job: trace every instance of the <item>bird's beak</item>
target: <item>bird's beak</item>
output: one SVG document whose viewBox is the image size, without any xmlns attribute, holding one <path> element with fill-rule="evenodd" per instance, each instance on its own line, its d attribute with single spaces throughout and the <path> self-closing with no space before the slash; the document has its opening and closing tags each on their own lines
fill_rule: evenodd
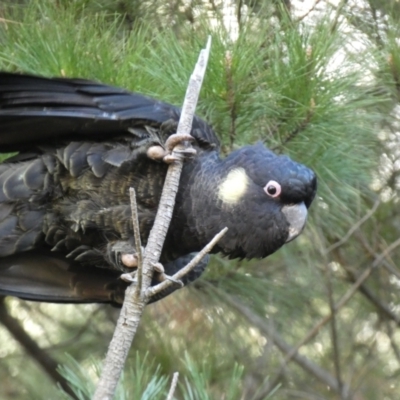
<svg viewBox="0 0 400 400">
<path fill-rule="evenodd" d="M 289 224 L 289 234 L 286 243 L 290 242 L 298 236 L 302 231 L 305 225 L 307 217 L 307 208 L 303 201 L 302 203 L 291 205 L 287 205 L 282 207 L 282 211 L 286 217 L 286 219 Z"/>
</svg>

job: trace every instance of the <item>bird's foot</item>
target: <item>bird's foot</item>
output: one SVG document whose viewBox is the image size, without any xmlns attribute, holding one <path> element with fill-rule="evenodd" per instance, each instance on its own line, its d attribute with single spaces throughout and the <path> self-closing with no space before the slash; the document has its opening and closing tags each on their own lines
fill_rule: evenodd
<svg viewBox="0 0 400 400">
<path fill-rule="evenodd" d="M 105 260 L 107 264 L 103 267 L 110 266 L 114 269 L 125 272 L 138 267 L 138 256 L 136 250 L 129 242 L 122 241 L 118 241 L 113 243 L 109 243 L 105 252 L 97 248 L 85 245 L 81 245 L 73 249 L 66 257 L 82 263 L 86 263 L 95 264 L 102 267 L 101 260 Z"/>
<path fill-rule="evenodd" d="M 84 245 L 80 245 L 66 255 L 66 258 L 70 258 L 76 261 L 85 263 L 86 262 L 91 262 L 96 261 L 99 257 L 103 258 L 103 253 L 99 250 L 90 246 Z"/>
<path fill-rule="evenodd" d="M 188 158 L 193 158 L 197 153 L 194 148 L 186 148 L 175 150 L 170 152 L 166 151 L 162 146 L 157 145 L 149 147 L 147 151 L 147 156 L 152 159 L 158 161 L 162 161 L 168 164 Z"/>
<path fill-rule="evenodd" d="M 160 145 L 153 145 L 148 148 L 146 153 L 149 158 L 153 160 L 160 161 L 164 160 L 163 159 L 167 154 L 166 150 Z"/>
<path fill-rule="evenodd" d="M 168 280 L 181 287 L 185 286 L 181 280 L 177 280 L 166 274 L 165 275 L 165 270 L 162 264 L 160 263 L 154 263 L 153 266 L 155 273 L 156 271 L 157 276 L 158 277 L 156 277 L 159 282 L 164 282 L 162 281 Z"/>
<path fill-rule="evenodd" d="M 147 156 L 154 160 L 163 161 L 168 164 L 180 160 L 187 158 L 193 158 L 196 154 L 196 150 L 189 145 L 194 139 L 191 135 L 174 133 L 169 135 L 165 141 L 164 147 L 160 145 L 156 145 L 150 146 L 147 150 Z M 165 130 L 169 132 L 171 131 L 176 132 L 177 125 L 177 121 L 172 121 Z"/>
<path fill-rule="evenodd" d="M 136 249 L 129 241 L 115 241 L 117 242 L 107 244 L 107 250 L 106 257 L 108 262 L 116 269 L 125 272 L 133 269 L 138 267 L 139 259 Z"/>
<path fill-rule="evenodd" d="M 135 272 L 127 273 L 122 274 L 120 277 L 123 281 L 130 283 L 136 282 L 137 281 L 136 276 L 137 275 L 136 270 Z"/>
<path fill-rule="evenodd" d="M 192 158 L 197 154 L 196 150 L 189 145 L 194 139 L 191 135 L 181 134 L 173 134 L 167 138 L 165 145 L 167 152 L 167 154 L 163 157 L 163 161 L 168 164 L 176 161 L 181 160 L 188 158 Z"/>
</svg>

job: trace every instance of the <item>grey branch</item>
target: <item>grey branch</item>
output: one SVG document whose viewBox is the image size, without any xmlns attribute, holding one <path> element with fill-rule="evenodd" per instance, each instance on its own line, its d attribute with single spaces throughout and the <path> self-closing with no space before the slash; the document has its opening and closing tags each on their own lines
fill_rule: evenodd
<svg viewBox="0 0 400 400">
<path fill-rule="evenodd" d="M 136 295 L 139 296 L 142 289 L 142 285 L 143 259 L 141 243 L 140 230 L 138 215 L 138 211 L 136 197 L 136 193 L 132 186 L 129 190 L 130 195 L 130 199 L 132 218 L 134 235 L 135 245 L 138 262 L 137 271 L 137 286 Z"/>
<path fill-rule="evenodd" d="M 292 360 L 304 369 L 337 393 L 342 394 L 347 393 L 349 389 L 345 384 L 342 388 L 338 385 L 337 379 L 328 372 L 304 356 L 297 353 L 296 349 L 291 346 L 286 342 L 281 337 L 270 324 L 251 310 L 237 299 L 230 297 L 228 301 L 231 306 L 232 306 L 248 319 L 248 321 L 258 328 L 262 332 L 273 341 L 275 345 L 282 353 L 286 355 L 286 359 L 290 355 Z M 276 385 L 278 382 L 274 379 L 272 385 L 269 381 L 266 386 L 261 389 L 257 396 L 258 399 L 264 398 Z"/>
<path fill-rule="evenodd" d="M 73 399 L 78 399 L 65 378 L 58 372 L 57 368 L 59 363 L 48 354 L 47 351 L 39 347 L 36 341 L 31 338 L 20 323 L 18 319 L 14 318 L 8 311 L 5 301 L 5 297 L 0 296 L 0 322 L 9 332 L 13 337 L 37 363 L 41 366 L 48 376 L 50 378 L 57 384 L 61 386 L 64 391 Z"/>
<path fill-rule="evenodd" d="M 340 350 L 338 333 L 336 317 L 337 312 L 335 309 L 333 290 L 332 277 L 332 273 L 330 265 L 326 264 L 326 276 L 329 305 L 331 313 L 331 322 L 330 326 L 331 330 L 331 338 L 333 350 L 333 358 L 337 383 L 339 390 L 339 394 L 342 400 L 345 400 L 343 389 L 343 382 L 341 370 L 340 355 Z"/>
<path fill-rule="evenodd" d="M 92 400 L 112 400 L 124 366 L 125 361 L 145 307 L 148 298 L 145 294 L 151 283 L 154 265 L 158 262 L 169 226 L 171 220 L 183 164 L 183 160 L 177 156 L 177 160 L 169 165 L 155 221 L 149 236 L 143 257 L 142 276 L 142 285 L 139 295 L 136 295 L 136 285 L 130 285 L 125 292 L 125 298 L 113 337 L 110 343 L 98 385 Z M 189 82 L 177 131 L 178 135 L 190 135 L 193 117 L 206 68 L 212 39 L 209 37 L 206 49 L 201 51 L 199 58 Z"/>
<path fill-rule="evenodd" d="M 302 357 L 298 354 L 298 350 L 313 337 L 317 334 L 324 325 L 331 320 L 333 313 L 337 313 L 355 294 L 363 283 L 370 275 L 374 269 L 380 265 L 387 255 L 399 246 L 400 246 L 400 239 L 398 239 L 385 249 L 380 255 L 376 257 L 374 262 L 356 279 L 354 284 L 349 289 L 332 308 L 331 313 L 323 318 L 305 335 L 301 341 L 294 346 L 290 347 L 290 351 L 286 352 L 286 355 L 281 367 L 273 381 L 273 383 L 269 385 L 268 390 L 262 392 L 266 394 L 278 384 L 281 377 L 288 362 L 293 358 L 296 362 L 296 357 Z M 349 388 L 347 385 L 343 385 L 341 392 L 335 380 L 334 386 L 330 385 L 335 391 L 344 397 L 349 393 Z"/>
<path fill-rule="evenodd" d="M 173 280 L 178 281 L 184 276 L 190 272 L 202 259 L 206 254 L 210 252 L 217 242 L 221 239 L 223 235 L 227 232 L 228 228 L 225 228 L 218 233 L 188 264 L 171 277 L 172 280 L 166 280 L 155 286 L 147 288 L 146 295 L 150 298 L 156 294 L 161 292 L 173 284 Z"/>
<path fill-rule="evenodd" d="M 367 212 L 365 216 L 362 217 L 357 223 L 352 226 L 349 230 L 341 239 L 330 246 L 325 250 L 326 255 L 327 254 L 339 247 L 348 241 L 349 239 L 361 226 L 363 224 L 370 219 L 380 205 L 380 200 L 378 199 L 374 204 L 372 208 Z"/>
<path fill-rule="evenodd" d="M 176 388 L 179 376 L 179 372 L 175 372 L 173 375 L 173 376 L 169 392 L 166 400 L 172 400 L 173 398 L 174 393 Z"/>
</svg>

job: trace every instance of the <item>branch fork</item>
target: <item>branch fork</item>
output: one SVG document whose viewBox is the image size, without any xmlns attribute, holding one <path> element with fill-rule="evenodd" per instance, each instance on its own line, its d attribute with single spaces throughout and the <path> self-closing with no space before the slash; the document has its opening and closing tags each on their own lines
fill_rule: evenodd
<svg viewBox="0 0 400 400">
<path fill-rule="evenodd" d="M 192 138 L 190 134 L 196 106 L 206 68 L 211 46 L 211 37 L 209 37 L 205 49 L 201 50 L 198 61 L 189 82 L 176 134 L 170 136 L 168 143 L 171 158 L 166 177 L 155 221 L 150 233 L 144 253 L 141 244 L 135 190 L 130 188 L 130 194 L 135 244 L 137 251 L 138 267 L 135 273 L 135 278 L 130 274 L 125 274 L 121 276 L 129 281 L 137 281 L 137 285 L 130 285 L 125 292 L 125 298 L 113 337 L 110 343 L 98 385 L 92 399 L 97 400 L 112 400 L 126 359 L 146 304 L 151 297 L 173 284 L 173 280 L 178 281 L 199 263 L 225 233 L 227 228 L 223 230 L 200 252 L 195 256 L 189 264 L 172 276 L 154 287 L 150 287 L 155 266 L 157 266 L 168 229 L 171 220 L 183 164 L 183 157 L 194 154 L 196 150 L 191 147 Z"/>
</svg>

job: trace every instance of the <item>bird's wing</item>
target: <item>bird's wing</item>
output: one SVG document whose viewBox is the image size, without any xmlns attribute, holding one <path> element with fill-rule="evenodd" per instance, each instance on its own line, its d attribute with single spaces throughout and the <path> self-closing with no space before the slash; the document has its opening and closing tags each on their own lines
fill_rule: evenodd
<svg viewBox="0 0 400 400">
<path fill-rule="evenodd" d="M 61 140 L 66 137 L 70 140 L 111 139 L 117 136 L 128 133 L 131 127 L 147 125 L 157 127 L 170 120 L 178 122 L 181 109 L 142 95 L 92 81 L 80 79 L 58 78 L 47 78 L 30 75 L 0 72 L 0 152 L 18 151 L 22 149 L 28 149 L 31 144 L 42 144 L 54 139 Z M 212 148 L 219 148 L 219 142 L 212 128 L 202 119 L 195 117 L 191 134 L 198 142 L 200 146 Z"/>
<path fill-rule="evenodd" d="M 27 252 L 6 257 L 0 259 L 0 293 L 4 295 L 10 295 L 30 300 L 61 303 L 65 302 L 72 303 L 110 303 L 118 305 L 122 302 L 127 284 L 119 279 L 119 273 L 105 269 L 86 268 L 80 264 L 76 263 L 56 254 L 41 250 Z"/>
<path fill-rule="evenodd" d="M 108 303 L 119 306 L 123 303 L 125 289 L 129 285 L 119 278 L 122 273 L 106 269 L 86 267 L 81 264 L 67 259 L 60 255 L 43 249 L 39 251 L 35 250 L 2 258 L 0 258 L 0 295 L 9 295 L 28 300 L 61 303 Z M 189 254 L 165 265 L 166 272 L 172 275 L 185 266 L 192 258 L 194 254 Z M 198 278 L 204 270 L 209 260 L 207 255 L 183 280 L 184 284 L 188 284 Z M 176 290 L 179 286 L 174 285 L 154 296 L 150 302 L 159 300 Z M 153 284 L 159 283 L 155 277 Z"/>
</svg>

